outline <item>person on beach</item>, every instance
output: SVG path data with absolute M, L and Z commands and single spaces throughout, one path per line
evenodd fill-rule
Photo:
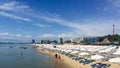
M 61 59 L 60 53 L 58 56 L 58 59 Z
M 57 52 L 55 55 L 55 58 L 59 57 L 58 56 Z

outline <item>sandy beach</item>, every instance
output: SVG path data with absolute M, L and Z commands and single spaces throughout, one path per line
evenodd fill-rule
M 55 62 L 56 68 L 63 68 L 63 67 L 67 68 L 93 68 L 89 65 L 100 62 L 103 63 L 109 64 L 112 66 L 106 68 L 120 68 L 120 65 L 118 64 L 107 61 L 98 60 L 94 60 L 96 61 L 88 64 L 86 64 L 84 65 L 80 63 L 77 61 L 73 60 L 66 56 L 59 53 L 61 56 L 61 59 L 57 59 L 53 56 L 57 53 L 58 53 L 57 51 L 49 50 L 50 49 L 45 49 L 39 46 L 40 47 L 36 47 L 37 51 L 43 54 L 49 55 L 51 57 L 55 58 Z M 60 66 L 64 66 L 62 67 Z
M 71 66 L 68 62 L 67 64 L 65 59 L 67 58 L 68 60 L 68 58 L 60 54 L 61 55 L 61 59 L 59 59 L 59 60 L 54 57 L 56 56 L 54 56 L 56 52 L 52 52 L 46 49 L 43 49 L 40 47 L 35 48 L 37 49 L 37 51 L 41 53 L 49 56 L 50 57 L 54 58 L 54 60 L 53 64 L 55 64 L 55 68 L 64 68 L 62 67 L 69 68 L 74 68 L 72 67 Z

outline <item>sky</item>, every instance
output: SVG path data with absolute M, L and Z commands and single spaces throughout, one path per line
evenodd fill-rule
M 34 38 L 39 40 L 42 39 L 53 39 L 61 37 L 66 38 L 86 36 L 102 36 L 110 34 L 112 34 L 112 26 L 114 23 L 115 27 L 115 34 L 120 34 L 120 10 L 120 0 L 0 0 L 0 39 L 13 39 L 26 41 L 24 40 L 30 40 Z

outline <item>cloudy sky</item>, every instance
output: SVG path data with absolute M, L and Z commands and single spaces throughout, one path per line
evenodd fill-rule
M 0 39 L 19 39 L 21 40 L 26 39 L 30 39 L 34 38 L 39 39 L 47 38 L 45 39 L 53 38 L 65 37 L 64 38 L 70 37 L 83 36 L 101 36 L 109 34 L 112 34 L 112 25 L 115 24 L 115 32 L 116 34 L 120 34 L 120 11 L 120 0 L 0 0 Z

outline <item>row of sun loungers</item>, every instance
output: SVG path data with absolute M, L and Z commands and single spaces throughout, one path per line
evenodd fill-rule
M 78 61 L 80 64 L 85 64 L 83 65 L 88 64 L 89 64 L 95 61 L 95 59 L 97 59 L 104 61 L 108 61 L 112 59 L 110 58 L 114 58 L 117 57 L 113 54 L 117 49 L 118 51 L 118 47 L 114 46 L 71 46 L 67 45 L 69 46 L 57 45 L 59 46 L 53 45 L 42 45 L 41 47 L 45 48 L 46 49 L 50 49 L 50 51 L 53 51 L 58 52 L 68 57 L 72 60 Z M 96 64 L 92 64 L 91 67 L 94 68 L 106 68 L 109 66 L 105 66 L 110 64 L 96 63 Z M 89 54 L 86 56 L 80 54 L 84 52 L 85 54 L 85 52 Z M 90 59 L 82 58 L 83 56 L 88 58 Z M 80 57 L 81 55 L 82 57 Z M 94 55 L 94 59 L 93 57 Z M 96 57 L 97 55 L 97 58 Z M 101 57 L 103 58 L 100 58 Z
M 80 57 L 74 55 L 68 54 L 63 54 L 73 60 L 78 61 L 80 62 L 78 63 L 81 63 L 85 65 L 86 64 L 88 64 L 94 62 L 96 60 L 90 60 Z
M 95 60 L 91 60 L 80 57 L 70 54 L 64 53 L 60 53 L 63 54 L 71 59 L 79 62 L 79 63 L 84 65 L 87 64 L 94 62 L 95 62 Z M 99 62 L 99 63 L 92 64 L 91 67 L 92 68 L 106 68 L 110 66 L 110 64 L 104 64 Z
M 96 64 L 92 64 L 91 67 L 94 68 L 106 68 L 110 66 L 110 64 L 106 64 L 100 63 L 94 63 Z

